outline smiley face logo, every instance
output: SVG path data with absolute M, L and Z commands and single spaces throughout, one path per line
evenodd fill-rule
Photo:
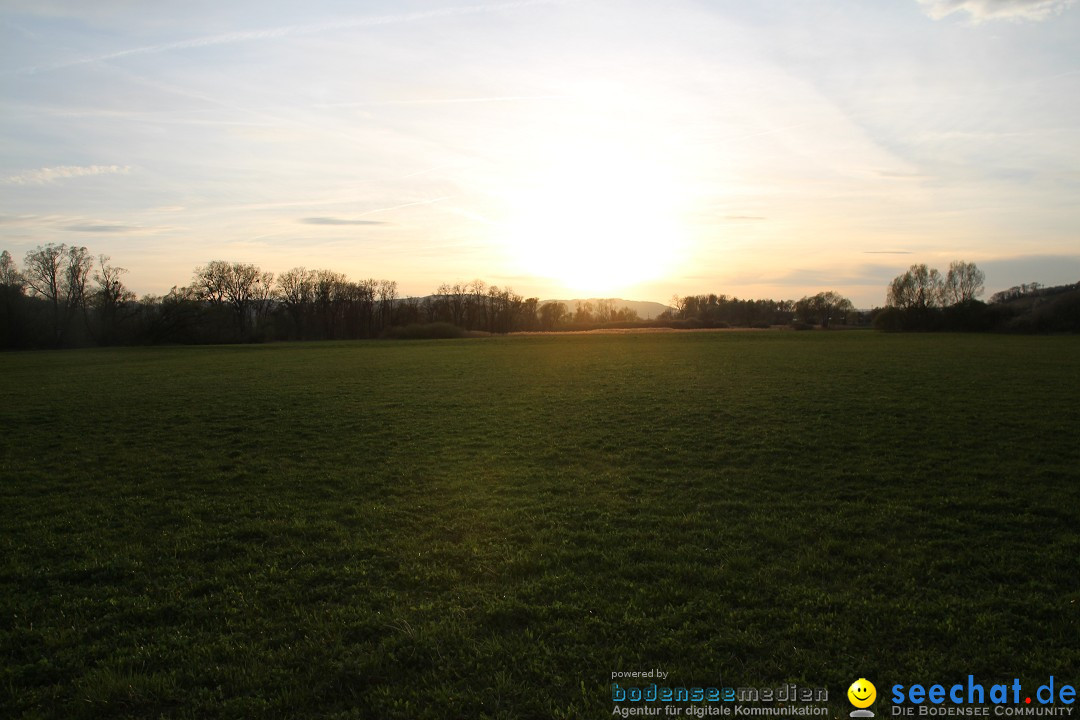
M 872 683 L 864 678 L 861 678 L 852 683 L 847 692 L 848 698 L 852 705 L 858 708 L 866 708 L 872 704 L 876 698 L 876 688 Z

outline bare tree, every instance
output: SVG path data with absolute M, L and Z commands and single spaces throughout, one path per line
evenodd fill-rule
M 347 277 L 343 274 L 328 270 L 318 270 L 313 273 L 313 286 L 315 309 L 320 326 L 320 331 L 325 338 L 333 338 L 337 336 L 344 321 L 341 311 L 341 300 L 348 283 Z
M 443 286 L 447 291 L 447 300 L 451 323 L 459 327 L 466 327 L 470 313 L 471 304 L 469 298 L 470 297 L 467 285 L 459 281 L 452 286 Z
M 88 296 L 87 287 L 93 265 L 93 260 L 86 247 L 71 246 L 67 251 L 65 272 L 66 278 L 67 302 L 72 311 L 85 308 Z
M 57 344 L 62 343 L 66 336 L 72 319 L 76 312 L 85 306 L 87 281 L 93 262 L 86 248 L 79 246 L 68 247 L 64 244 L 47 244 L 27 253 L 23 276 L 32 293 L 46 300 L 51 305 L 52 339 Z
M 99 270 L 93 274 L 96 287 L 93 294 L 99 307 L 103 305 L 114 306 L 135 298 L 134 293 L 127 289 L 120 277 L 129 271 L 125 268 L 109 265 L 109 256 L 99 255 L 98 260 Z
M 225 277 L 228 271 L 228 263 L 224 261 L 211 261 L 207 265 L 196 268 L 194 280 L 192 286 L 198 298 L 214 305 L 223 305 L 225 296 Z
M 953 261 L 950 266 L 943 285 L 943 296 L 946 304 L 956 304 L 973 300 L 984 293 L 985 274 L 974 264 L 961 261 Z
M 420 323 L 423 319 L 423 311 L 419 297 L 410 296 L 398 299 L 396 310 L 396 324 L 400 326 L 406 326 Z
M 378 318 L 376 300 L 380 292 L 380 281 L 373 279 L 367 279 L 354 284 L 357 309 L 360 319 L 360 323 L 354 335 L 358 337 L 369 337 L 377 333 Z
M 63 258 L 66 252 L 66 245 L 47 244 L 27 253 L 24 264 L 25 268 L 24 277 L 33 294 L 46 299 L 51 302 L 54 308 L 54 314 L 59 314 L 58 308 L 61 298 L 64 294 L 62 288 L 64 280 L 63 265 Z
M 451 299 L 453 295 L 453 289 L 449 284 L 443 283 L 435 290 L 434 294 L 430 296 L 426 299 L 424 304 L 427 322 L 435 322 L 439 321 L 448 322 L 453 322 L 451 304 Z
M 273 273 L 260 271 L 256 268 L 257 272 L 249 291 L 249 299 L 251 311 L 252 329 L 257 331 L 273 308 L 274 296 Z
M 890 285 L 887 300 L 887 305 L 908 309 L 923 309 L 940 306 L 943 295 L 943 282 L 939 272 L 935 269 L 928 268 L 926 264 L 914 264 L 902 275 L 896 277 Z
M 384 329 L 391 326 L 393 319 L 393 313 L 397 292 L 397 281 L 381 280 L 377 282 L 377 289 L 379 305 L 379 321 L 380 329 Z M 376 281 L 370 281 L 374 284 Z
M 135 294 L 126 288 L 120 277 L 128 272 L 125 268 L 108 265 L 110 258 L 105 255 L 99 255 L 98 260 L 99 270 L 93 275 L 96 286 L 91 296 L 91 301 L 97 313 L 97 317 L 100 327 L 98 340 L 106 345 L 114 341 L 118 323 L 121 322 L 123 306 L 135 300 Z
M 311 303 L 314 297 L 314 285 L 315 273 L 303 267 L 296 267 L 279 275 L 277 279 L 277 286 L 282 300 L 287 307 L 302 307 Z
M 313 310 L 315 299 L 315 272 L 309 271 L 303 267 L 296 267 L 279 275 L 276 282 L 278 294 L 287 312 L 292 319 L 295 337 L 305 337 L 305 325 Z
M 263 272 L 257 265 L 222 261 L 212 261 L 206 265 L 196 269 L 193 285 L 200 298 L 218 306 L 227 305 L 231 308 L 239 332 L 243 335 L 265 310 L 265 306 L 272 293 L 273 273 Z
M 487 287 L 485 282 L 479 279 L 475 279 L 462 287 L 462 291 L 465 295 L 465 315 L 463 321 L 464 325 L 470 329 L 484 329 L 487 324 L 487 304 L 486 299 Z
M 23 277 L 19 272 L 9 252 L 5 249 L 0 255 L 0 286 L 12 288 L 18 288 L 20 293 L 25 287 L 25 281 Z
M 609 299 L 598 299 L 596 304 L 595 321 L 601 323 L 611 322 L 614 318 L 615 313 L 615 309 L 613 301 Z

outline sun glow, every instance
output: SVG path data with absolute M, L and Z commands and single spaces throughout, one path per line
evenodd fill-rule
M 523 272 L 550 279 L 572 293 L 609 294 L 664 276 L 680 261 L 685 242 L 680 213 L 680 188 L 666 162 L 634 147 L 610 141 L 592 139 L 588 142 L 562 143 L 535 167 L 535 172 L 523 180 L 509 199 L 510 217 L 505 227 L 504 242 Z

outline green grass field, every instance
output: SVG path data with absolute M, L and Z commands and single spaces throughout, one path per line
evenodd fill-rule
M 736 332 L 520 337 L 443 341 L 124 349 L 0 354 L 0 717 L 160 717 L 553 718 L 611 717 L 611 672 L 663 668 L 674 685 L 799 685 L 828 687 L 834 716 L 847 715 L 844 691 L 859 676 L 878 684 L 957 681 L 972 673 L 983 682 L 1080 680 L 1080 337 L 929 336 L 860 333 Z

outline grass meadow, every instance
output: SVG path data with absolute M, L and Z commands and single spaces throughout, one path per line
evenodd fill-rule
M 873 679 L 881 695 L 893 682 L 1008 681 L 1080 681 L 1080 337 L 885 335 L 866 332 L 731 332 L 509 337 L 441 341 L 290 344 L 9 353 L 0 359 L 0 717 L 598 718 L 611 716 L 611 672 L 663 668 L 671 685 L 799 685 L 828 687 L 834 716 L 848 714 L 844 691 L 858 676 Z

